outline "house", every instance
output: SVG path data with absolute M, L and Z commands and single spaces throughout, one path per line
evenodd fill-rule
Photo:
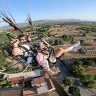
M 31 94 L 42 94 L 42 93 L 45 93 L 51 91 L 51 90 L 55 90 L 55 88 L 51 80 L 50 80 L 49 76 L 46 74 L 44 76 L 41 76 L 42 77 L 30 78 L 29 79 L 27 78 L 25 81 L 27 83 L 27 82 L 31 82 L 31 86 L 33 87 L 29 89 L 26 89 L 26 88 L 24 89 L 23 94 L 26 95 L 30 94 L 31 95 Z M 33 89 L 32 89 L 33 88 Z
M 35 74 L 34 73 L 36 71 L 32 72 L 29 73 L 25 72 L 26 75 L 25 76 L 23 72 L 21 75 L 16 75 L 18 74 L 15 75 L 11 74 L 13 75 L 9 76 L 8 81 L 10 81 L 11 82 L 13 87 L 16 88 L 16 87 L 21 88 L 23 87 L 23 94 L 24 96 L 29 95 L 39 94 L 46 93 L 50 91 L 55 90 L 55 88 L 53 84 L 53 83 L 49 77 L 47 73 L 42 76 L 41 74 L 40 76 L 40 71 L 37 72 L 36 70 L 37 73 Z M 38 75 L 35 75 L 37 74 L 38 72 Z M 34 74 L 30 74 L 32 73 Z
M 12 85 L 12 87 L 19 87 L 20 85 L 24 86 L 25 85 L 24 81 L 24 77 L 17 77 L 13 78 L 8 78 L 8 81 L 10 81 Z

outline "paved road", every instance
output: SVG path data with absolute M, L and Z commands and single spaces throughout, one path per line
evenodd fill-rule
M 78 79 L 77 81 L 76 78 L 72 76 L 72 75 L 68 70 L 64 64 L 59 60 L 57 60 L 57 64 L 56 64 L 60 69 L 61 72 L 64 77 L 72 77 L 73 80 L 74 78 L 74 85 L 80 87 L 80 90 L 81 96 L 92 96 L 94 94 L 92 92 L 85 87 L 84 86 L 80 86 L 78 83 Z M 95 96 L 96 94 L 94 95 Z

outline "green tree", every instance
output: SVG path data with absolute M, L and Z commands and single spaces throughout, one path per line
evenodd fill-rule
M 72 37 L 67 35 L 62 35 L 63 40 L 68 41 L 72 41 Z
M 80 60 L 76 60 L 74 63 L 74 64 L 79 65 L 83 65 L 83 62 Z
M 73 80 L 70 78 L 65 78 L 64 77 L 63 82 L 65 86 L 71 86 L 73 84 Z
M 59 40 L 56 39 L 54 42 L 54 45 L 59 45 L 60 44 Z
M 76 77 L 78 77 L 84 74 L 85 68 L 81 66 L 83 65 L 78 64 L 72 64 L 68 66 L 69 71 L 73 73 Z
M 94 75 L 81 75 L 80 78 L 80 80 L 86 83 L 86 82 L 90 82 L 94 81 L 95 77 Z
M 83 43 L 84 41 L 85 40 L 80 40 L 80 43 Z
M 80 93 L 80 89 L 76 86 L 70 86 L 69 89 L 69 93 L 73 95 L 74 96 L 78 96 Z
M 91 60 L 89 60 L 88 63 L 88 65 L 92 66 L 96 66 L 95 62 Z
M 96 81 L 91 81 L 93 82 L 88 82 L 87 87 L 92 88 L 96 88 Z
M 11 88 L 11 82 L 8 81 L 2 77 L 1 79 L 0 77 L 0 88 Z
M 86 37 L 87 35 L 87 33 L 83 33 L 83 36 Z

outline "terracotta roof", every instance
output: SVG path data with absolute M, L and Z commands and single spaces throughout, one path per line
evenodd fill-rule
M 41 77 L 33 79 L 35 85 L 36 84 L 40 84 L 45 82 L 45 80 L 44 76 L 42 77 Z
M 22 77 L 18 77 L 14 78 L 10 78 L 7 80 L 12 82 L 10 83 L 17 84 L 21 83 L 24 79 L 23 77 Z

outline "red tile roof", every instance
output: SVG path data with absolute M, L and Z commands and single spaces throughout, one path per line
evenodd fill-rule
M 10 78 L 7 80 L 12 82 L 11 83 L 15 84 L 19 84 L 25 79 L 22 77 L 17 77 L 15 78 Z
M 45 80 L 44 75 L 43 77 L 35 78 L 33 80 L 34 84 L 40 84 L 45 82 Z

